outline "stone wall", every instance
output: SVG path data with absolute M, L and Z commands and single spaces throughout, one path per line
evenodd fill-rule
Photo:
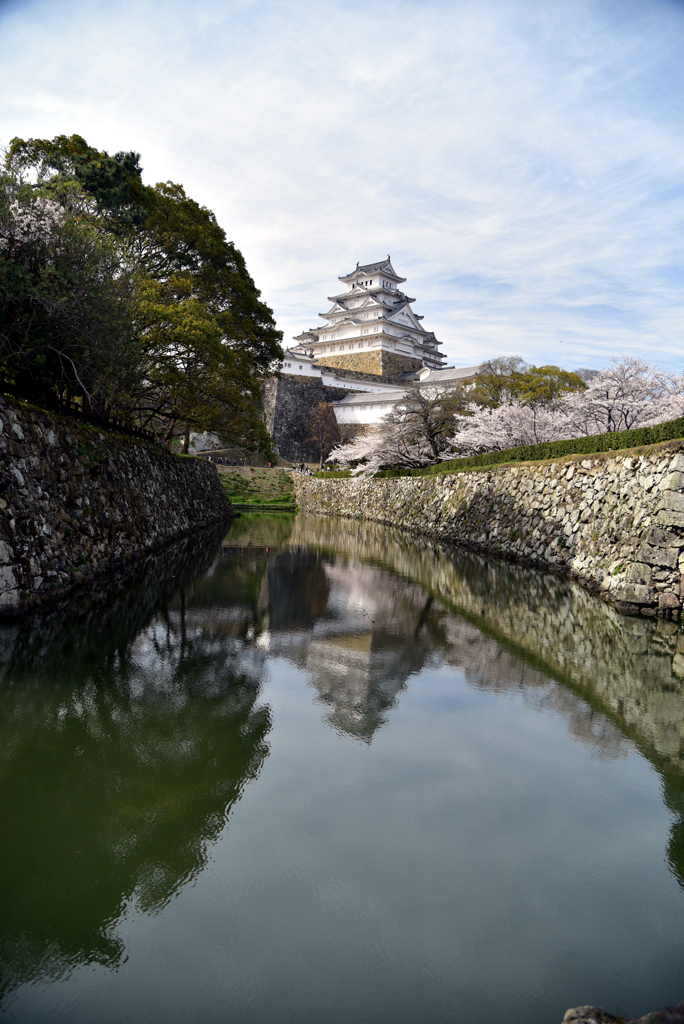
M 318 462 L 319 452 L 309 435 L 311 416 L 320 402 L 334 402 L 346 397 L 352 389 L 334 388 L 323 385 L 319 378 L 283 375 L 279 378 L 270 378 L 261 388 L 267 428 L 281 458 L 296 462 Z
M 328 370 L 343 378 L 342 386 L 334 387 L 323 384 L 320 378 L 286 374 L 271 378 L 262 385 L 262 398 L 266 425 L 280 456 L 292 462 L 318 462 L 319 452 L 309 436 L 311 415 L 320 402 L 335 402 L 361 390 L 356 382 L 370 383 L 373 377 L 381 377 L 384 381 L 401 385 L 400 373 L 421 367 L 419 361 L 379 351 L 345 355 L 317 360 L 316 364 L 323 371 Z M 340 437 L 345 441 L 362 430 L 340 430 Z
M 360 374 L 380 376 L 386 379 L 391 380 L 399 374 L 412 370 L 419 370 L 422 365 L 420 360 L 378 349 L 373 350 L 342 353 L 335 355 L 327 355 L 317 360 L 315 364 L 332 368 L 354 371 Z
M 58 417 L 0 396 L 0 616 L 17 615 L 62 593 L 200 526 L 231 518 L 234 511 L 223 490 L 215 467 L 204 460 L 174 455 L 159 446 L 103 431 L 70 419 Z
M 675 1006 L 668 1006 L 661 1010 L 652 1012 L 640 1017 L 627 1020 L 622 1016 L 616 1016 L 600 1007 L 587 1005 L 567 1010 L 564 1016 L 562 1024 L 684 1024 L 684 1000 Z
M 679 618 L 684 560 L 684 442 L 677 441 L 619 453 L 604 453 L 590 457 L 574 456 L 548 462 L 478 469 L 432 476 L 388 479 L 349 478 L 327 480 L 295 477 L 297 502 L 303 511 L 372 520 L 392 525 L 572 576 L 624 613 Z

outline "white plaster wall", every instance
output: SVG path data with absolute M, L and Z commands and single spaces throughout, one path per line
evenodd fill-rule
M 364 407 L 360 405 L 334 405 L 335 416 L 339 424 L 377 424 L 389 413 L 394 409 L 395 402 L 374 403 L 369 407 Z
M 294 359 L 286 359 L 283 363 L 281 372 L 287 375 L 293 375 L 315 377 L 320 377 L 321 373 L 320 368 L 313 366 L 308 362 L 301 362 Z

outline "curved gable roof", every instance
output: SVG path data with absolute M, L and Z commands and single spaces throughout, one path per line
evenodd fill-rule
M 380 272 L 393 279 L 398 282 L 404 282 L 406 279 L 398 275 L 392 266 L 389 254 L 387 259 L 375 263 L 364 265 L 357 264 L 355 269 L 350 274 L 338 277 L 339 280 L 345 282 L 351 281 L 357 275 L 364 275 L 376 272 Z

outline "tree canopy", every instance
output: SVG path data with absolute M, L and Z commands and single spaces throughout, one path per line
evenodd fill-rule
M 163 437 L 193 429 L 218 429 L 228 441 L 269 451 L 269 440 L 260 411 L 260 383 L 282 355 L 280 334 L 234 243 L 228 241 L 213 212 L 188 196 L 182 186 L 169 181 L 152 186 L 143 184 L 139 153 L 101 153 L 77 135 L 46 140 L 11 140 L 0 187 L 0 369 L 5 387 L 35 401 L 76 400 L 95 411 L 109 411 L 133 424 L 149 427 Z
M 586 384 L 578 374 L 553 365 L 536 366 L 526 363 L 522 358 L 513 356 L 494 359 L 482 365 L 479 369 L 475 386 L 471 393 L 471 400 L 480 405 L 496 407 L 504 403 L 516 402 L 525 405 L 554 405 L 566 394 L 585 390 Z

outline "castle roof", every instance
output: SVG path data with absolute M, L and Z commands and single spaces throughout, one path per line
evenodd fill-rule
M 387 259 L 382 261 L 366 265 L 361 265 L 357 263 L 356 268 L 349 275 L 340 276 L 338 279 L 343 282 L 347 282 L 352 280 L 359 275 L 364 275 L 376 272 L 380 272 L 398 282 L 404 282 L 406 279 L 396 274 L 391 264 L 390 256 L 388 255 Z
M 446 384 L 460 380 L 472 379 L 477 373 L 479 366 L 472 367 L 450 367 L 442 370 L 416 371 L 400 374 L 399 381 L 415 382 L 422 386 L 438 383 Z M 333 404 L 347 406 L 395 404 L 407 396 L 407 390 L 401 387 L 394 390 L 387 390 L 370 394 L 366 393 L 359 393 L 348 396 Z
M 415 378 L 419 379 L 421 384 L 428 384 L 439 383 L 446 384 L 460 380 L 466 380 L 474 378 L 480 370 L 479 366 L 472 366 L 468 367 L 449 367 L 437 370 L 430 369 L 428 370 L 424 369 L 415 372 Z M 409 375 L 401 375 L 404 377 Z
M 339 280 L 349 286 L 345 292 L 329 296 L 331 306 L 327 312 L 318 314 L 324 325 L 309 328 L 295 339 L 298 343 L 310 345 L 317 359 L 336 352 L 335 344 L 342 341 L 345 358 L 353 360 L 351 352 L 355 347 L 398 351 L 399 357 L 418 361 L 424 368 L 443 365 L 445 357 L 439 350 L 441 344 L 433 334 L 422 326 L 423 316 L 415 313 L 411 306 L 416 300 L 399 289 L 399 284 L 407 280 L 396 273 L 389 257 L 385 260 L 363 265 L 358 262 L 352 274 L 342 275 Z M 325 347 L 332 342 L 331 352 Z M 346 356 L 345 344 L 350 355 Z
M 358 393 L 347 396 L 332 404 L 335 405 L 353 406 L 358 405 L 382 405 L 387 404 L 394 405 L 406 397 L 406 391 L 402 389 L 371 393 Z

